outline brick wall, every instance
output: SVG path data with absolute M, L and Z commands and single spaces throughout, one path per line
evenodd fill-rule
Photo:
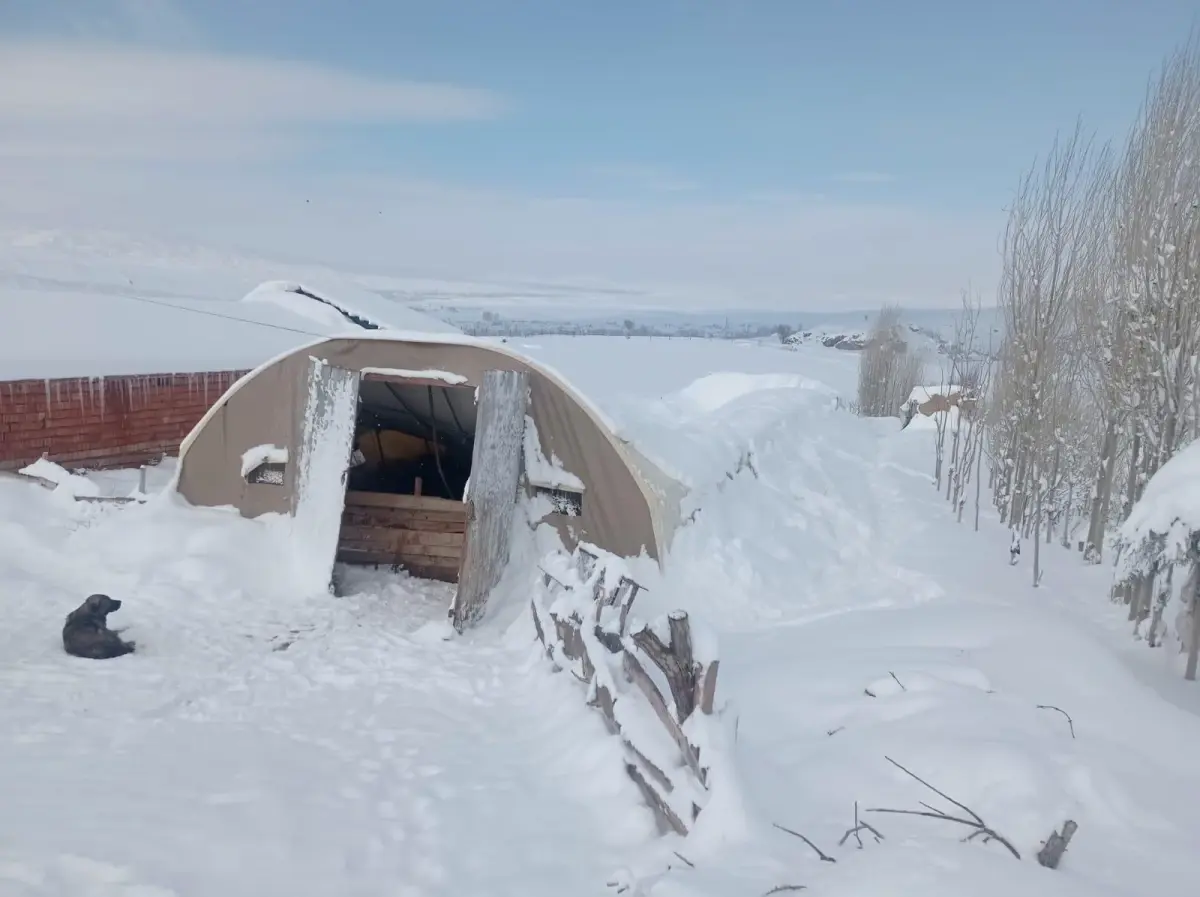
M 178 451 L 179 443 L 223 392 L 245 372 L 239 370 L 188 374 L 161 374 L 0 382 L 0 470 L 20 468 L 48 453 L 50 459 L 71 467 L 99 468 L 132 465 Z

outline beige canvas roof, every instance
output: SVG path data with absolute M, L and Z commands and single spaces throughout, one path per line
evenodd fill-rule
M 444 371 L 465 378 L 466 385 L 478 386 L 487 370 L 522 370 L 530 373 L 530 410 L 545 457 L 556 457 L 563 468 L 584 480 L 585 494 L 581 516 L 572 521 L 577 537 L 621 556 L 634 557 L 643 553 L 660 561 L 679 520 L 679 504 L 685 488 L 612 431 L 596 408 L 556 372 L 503 345 L 455 334 L 377 332 L 320 340 L 270 360 L 235 383 L 214 405 L 182 443 L 175 488 L 188 502 L 202 506 L 235 506 L 244 516 L 290 512 L 294 481 L 294 465 L 288 465 L 283 486 L 247 483 L 241 474 L 241 454 L 264 443 L 289 447 L 294 459 L 303 425 L 306 375 L 310 356 L 353 371 L 371 368 Z

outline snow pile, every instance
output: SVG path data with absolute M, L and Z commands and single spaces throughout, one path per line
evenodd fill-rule
M 289 452 L 286 446 L 278 446 L 271 444 L 263 444 L 252 447 L 244 452 L 241 457 L 241 477 L 244 478 L 255 469 L 264 464 L 284 464 L 288 462 Z
M 242 297 L 242 304 L 274 306 L 293 317 L 307 321 L 321 333 L 336 335 L 363 330 L 402 330 L 432 333 L 462 333 L 458 328 L 361 288 L 344 279 L 318 276 L 301 282 L 285 281 L 266 281 Z
M 1117 565 L 1117 578 L 1134 574 L 1157 558 L 1169 564 L 1187 561 L 1192 534 L 1200 530 L 1200 440 L 1184 448 L 1159 469 L 1145 486 L 1142 496 L 1116 534 L 1119 545 L 1123 546 Z
M 931 385 L 914 387 L 906 403 L 924 404 L 936 396 L 951 396 L 962 393 L 962 387 L 955 385 Z
M 865 331 L 849 331 L 839 328 L 819 328 L 802 330 L 792 334 L 785 339 L 785 344 L 789 346 L 815 345 L 842 350 L 860 351 L 866 348 L 869 343 L 869 334 Z
M 944 411 L 940 411 L 927 415 L 916 413 L 904 428 L 904 433 L 911 434 L 922 433 L 936 438 L 938 433 L 944 433 L 952 437 L 962 424 L 963 419 L 959 407 L 955 405 Z
M 72 473 L 60 465 L 45 458 L 41 458 L 17 471 L 22 475 L 56 484 L 56 491 L 73 498 L 77 496 L 84 497 L 100 496 L 101 492 L 100 488 L 85 476 Z

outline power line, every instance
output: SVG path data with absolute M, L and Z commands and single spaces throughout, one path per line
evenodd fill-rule
M 239 323 L 263 327 L 318 338 L 324 338 L 329 335 L 260 321 L 256 321 L 239 318 L 217 312 L 173 304 L 134 295 L 121 295 L 121 297 L 129 300 L 148 304 L 207 316 Z

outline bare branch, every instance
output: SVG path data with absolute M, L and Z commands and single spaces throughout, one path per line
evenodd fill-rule
M 1041 704 L 1036 705 L 1037 709 L 1053 710 L 1063 715 L 1066 719 L 1069 726 L 1072 739 L 1075 740 L 1075 732 L 1072 718 L 1065 711 L 1058 707 L 1051 705 L 1046 705 Z
M 1016 859 L 1021 859 L 1020 854 L 1010 841 L 987 825 L 981 817 L 966 805 L 952 798 L 931 784 L 889 757 L 884 758 L 903 772 L 933 792 L 964 812 L 969 818 L 951 815 L 921 801 L 924 810 L 909 810 L 886 808 L 869 808 L 866 812 L 873 812 L 924 817 L 965 825 L 975 830 L 963 840 L 969 841 L 981 836 L 985 843 L 990 840 L 996 840 L 1008 849 Z
M 859 818 L 859 806 L 857 801 L 854 802 L 854 827 L 846 831 L 846 832 L 838 842 L 838 846 L 843 846 L 849 837 L 852 835 L 856 838 L 858 849 L 863 849 L 863 844 L 860 833 L 862 831 L 867 831 L 875 838 L 876 844 L 884 840 L 884 836 L 873 826 Z
M 836 860 L 823 852 L 819 847 L 803 834 L 773 822 L 774 827 L 782 831 L 800 839 L 816 852 L 822 862 L 836 863 Z

